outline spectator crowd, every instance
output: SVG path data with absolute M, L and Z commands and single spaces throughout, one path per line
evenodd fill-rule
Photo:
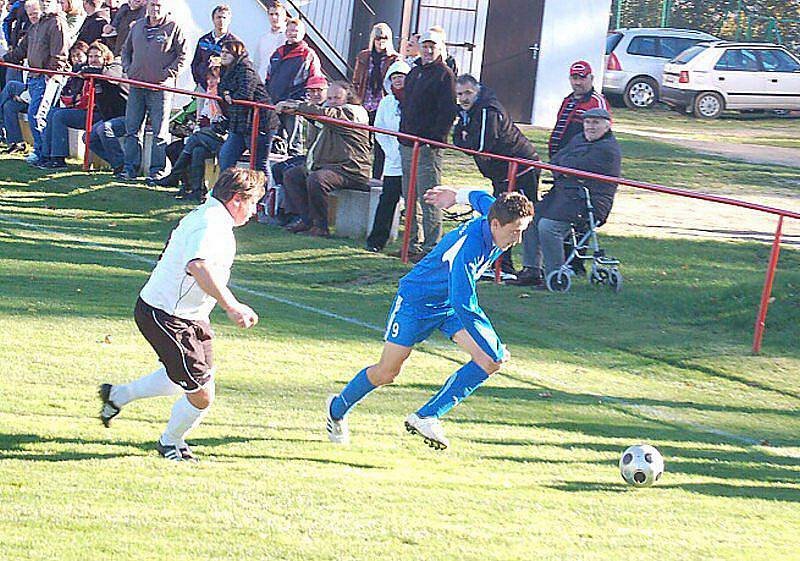
M 459 75 L 456 60 L 448 53 L 444 29 L 437 26 L 402 40 L 400 53 L 396 50 L 393 31 L 385 22 L 374 26 L 365 49 L 356 56 L 351 82 L 327 79 L 319 57 L 307 40 L 304 20 L 290 17 L 280 0 L 267 1 L 269 24 L 251 53 L 231 29 L 233 13 L 228 5 L 217 5 L 210 15 L 212 27 L 190 51 L 181 23 L 174 18 L 171 0 L 7 0 L 2 7 L 1 59 L 35 69 L 76 72 L 73 78 L 0 67 L 0 136 L 6 154 L 27 153 L 21 123 L 27 120 L 33 142 L 28 164 L 48 171 L 67 167 L 70 129 L 84 129 L 91 102 L 87 73 L 175 88 L 179 74 L 189 66 L 197 91 L 217 99 L 197 98 L 188 108 L 173 107 L 174 95 L 168 91 L 96 79 L 88 150 L 107 163 L 121 180 L 134 181 L 143 176 L 147 184 L 179 187 L 177 198 L 205 201 L 207 160 L 216 160 L 220 171 L 236 166 L 246 151 L 279 189 L 274 211 L 276 221 L 293 233 L 319 237 L 330 236 L 328 219 L 330 194 L 342 189 L 369 191 L 374 184 L 383 186 L 365 249 L 379 253 L 387 245 L 399 200 L 405 199 L 405 213 L 412 213 L 410 260 L 419 260 L 442 239 L 442 212 L 422 199 L 425 193 L 442 182 L 443 151 L 425 140 L 516 158 L 539 160 L 536 148 L 514 123 L 496 94 L 469 74 Z M 536 203 L 536 219 L 524 235 L 523 268 L 517 272 L 510 255 L 503 255 L 502 271 L 509 284 L 541 287 L 544 276 L 564 263 L 564 239 L 572 226 L 584 220 L 586 201 L 579 198 L 577 186 L 587 186 L 601 223 L 608 219 L 616 186 L 555 173 L 552 188 L 539 199 L 539 169 L 521 165 L 515 169 L 514 187 Z M 614 176 L 620 173 L 620 150 L 611 130 L 612 120 L 604 97 L 594 90 L 591 65 L 579 60 L 568 69 L 571 90 L 561 105 L 546 149 L 552 164 Z M 404 139 L 314 119 L 323 116 L 423 138 L 418 155 L 415 201 L 408 201 L 414 144 Z M 477 170 L 491 182 L 496 195 L 509 189 L 509 162 L 475 155 Z M 257 134 L 253 134 L 255 111 L 241 101 L 275 105 L 276 110 L 259 109 Z

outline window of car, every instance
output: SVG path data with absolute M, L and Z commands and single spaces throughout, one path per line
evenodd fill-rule
M 796 72 L 800 71 L 800 64 L 787 53 L 779 49 L 762 49 L 759 53 L 764 70 L 768 72 Z
M 760 71 L 761 69 L 756 52 L 750 49 L 740 49 L 727 49 L 715 65 L 714 70 L 725 71 Z
M 632 39 L 627 49 L 627 54 L 646 56 L 658 56 L 657 51 L 657 37 L 651 36 L 637 36 Z
M 697 44 L 701 39 L 690 38 L 668 37 L 661 37 L 659 43 L 659 54 L 658 56 L 671 59 L 675 57 L 683 51 Z
M 608 55 L 612 53 L 623 37 L 623 34 L 618 32 L 614 32 L 607 35 L 606 45 L 606 49 L 605 54 Z
M 700 45 L 696 45 L 689 48 L 682 52 L 671 60 L 672 63 L 681 64 L 686 64 L 708 48 L 707 46 Z

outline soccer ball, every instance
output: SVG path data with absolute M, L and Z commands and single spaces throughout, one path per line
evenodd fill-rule
M 652 485 L 660 479 L 665 469 L 663 457 L 655 447 L 645 444 L 631 446 L 624 451 L 620 460 L 619 465 L 620 471 L 623 478 L 627 483 L 636 487 L 647 487 Z

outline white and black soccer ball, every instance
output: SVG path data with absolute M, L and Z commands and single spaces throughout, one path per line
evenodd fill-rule
M 646 444 L 637 445 L 631 446 L 624 451 L 620 460 L 619 465 L 620 471 L 623 478 L 627 483 L 636 487 L 647 487 L 652 485 L 660 479 L 663 474 L 665 467 L 663 458 L 659 451 L 654 447 Z

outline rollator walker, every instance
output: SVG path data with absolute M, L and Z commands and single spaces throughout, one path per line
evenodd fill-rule
M 571 277 L 576 274 L 571 266 L 575 261 L 591 261 L 591 267 L 586 273 L 592 285 L 607 286 L 617 293 L 622 289 L 623 277 L 619 270 L 620 261 L 613 257 L 607 256 L 605 250 L 600 247 L 596 231 L 599 226 L 595 218 L 589 190 L 585 185 L 581 184 L 578 188 L 586 202 L 587 217 L 585 221 L 571 223 L 571 230 L 568 238 L 571 242 L 572 248 L 561 267 L 547 274 L 545 281 L 547 289 L 552 292 L 567 292 L 571 285 Z

